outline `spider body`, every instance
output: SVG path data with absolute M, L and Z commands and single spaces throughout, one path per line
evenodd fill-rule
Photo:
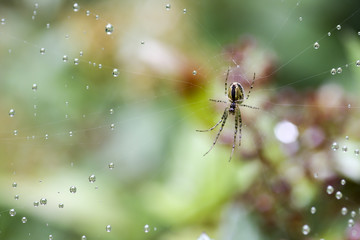
M 230 161 L 233 155 L 236 143 L 237 134 L 239 131 L 239 147 L 241 144 L 241 136 L 242 120 L 241 116 L 240 107 L 246 107 L 254 109 L 258 109 L 259 108 L 243 104 L 243 101 L 249 98 L 251 90 L 253 86 L 255 79 L 255 73 L 247 96 L 245 99 L 244 89 L 242 85 L 238 82 L 233 82 L 227 89 L 227 82 L 229 75 L 230 69 L 229 67 L 225 81 L 225 94 L 228 97 L 228 101 L 210 99 L 210 101 L 228 103 L 230 103 L 230 106 L 225 108 L 224 112 L 219 122 L 209 129 L 205 130 L 196 130 L 202 132 L 210 131 L 214 129 L 221 123 L 222 123 L 219 131 L 211 147 L 204 155 L 204 156 L 212 150 L 216 143 L 224 126 L 228 116 L 230 114 L 235 116 L 235 125 L 234 138 L 232 148 L 232 150 L 229 161 Z
M 230 114 L 234 115 L 238 104 L 241 104 L 244 100 L 244 90 L 240 83 L 236 82 L 235 82 L 231 84 L 228 90 L 228 99 L 230 103 L 229 112 Z

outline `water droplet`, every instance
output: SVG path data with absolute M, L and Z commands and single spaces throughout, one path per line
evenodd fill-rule
M 150 231 L 150 228 L 148 224 L 147 223 L 144 227 L 144 232 L 147 233 Z
M 80 7 L 78 3 L 74 3 L 73 6 L 73 10 L 74 12 L 78 12 L 80 8 Z
M 313 46 L 315 50 L 316 48 L 316 50 L 319 49 L 320 45 L 318 42 L 317 42 L 315 42 Z
M 110 163 L 109 164 L 109 169 L 111 169 L 111 171 L 114 167 L 114 163 L 112 162 Z
M 68 56 L 66 55 L 64 55 L 62 59 L 64 61 L 62 62 L 67 62 L 68 60 Z
M 112 230 L 111 225 L 107 225 L 106 228 L 106 232 L 111 232 L 111 228 Z
M 96 176 L 93 174 L 89 176 L 89 181 L 90 183 L 94 183 L 96 180 Z
M 360 35 L 360 30 L 358 33 L 359 37 Z
M 9 212 L 10 216 L 12 216 L 12 217 L 16 215 L 16 213 L 15 209 L 10 209 Z
M 318 173 L 314 173 L 314 178 L 317 179 L 318 177 Z
M 89 16 L 90 15 L 90 11 L 88 9 L 86 12 L 86 16 Z
M 331 147 L 333 151 L 337 151 L 339 148 L 339 144 L 338 146 L 337 142 L 333 142 L 332 146 Z
M 49 136 L 48 134 L 45 134 L 45 139 L 47 140 Z
M 337 30 L 341 30 L 341 25 L 337 25 L 336 28 Z
M 69 136 L 72 137 L 73 136 L 73 132 L 71 131 L 69 131 Z
M 351 107 L 351 104 L 348 104 L 348 109 L 352 108 Z
M 355 155 L 358 156 L 360 152 L 360 150 L 359 149 L 355 149 L 354 152 Z
M 82 58 L 83 54 L 83 51 L 80 51 L 79 53 L 79 57 L 80 55 Z
M 167 8 L 165 9 L 169 11 L 171 8 L 171 4 L 166 4 L 165 8 Z
M 360 67 L 360 60 L 357 60 L 356 63 L 356 67 Z
M 113 25 L 109 23 L 105 26 L 105 31 L 107 35 L 111 35 L 113 33 L 114 29 Z
M 34 201 L 33 205 L 35 206 L 33 207 L 38 207 L 39 205 L 39 201 Z
M 355 218 L 354 217 L 356 216 L 356 212 L 355 211 L 351 211 L 351 217 Z
M 32 89 L 34 92 L 37 91 L 37 84 L 34 83 L 32 86 Z
M 74 64 L 77 65 L 79 64 L 79 59 L 77 58 L 74 59 Z
M 113 123 L 110 125 L 110 129 L 113 130 L 114 130 L 115 126 Z
M 81 240 L 87 240 L 87 238 L 84 234 L 81 238 Z
M 10 109 L 9 114 L 10 117 L 14 117 L 15 113 L 15 110 L 14 109 Z
M 22 217 L 21 221 L 23 222 L 21 223 L 26 223 L 27 222 L 27 218 L 26 217 Z
M 348 222 L 348 227 L 350 227 L 350 228 L 354 226 L 354 220 L 353 219 L 349 219 Z
M 1 24 L 4 25 L 5 25 L 6 20 L 4 19 L 6 18 L 2 18 L 1 20 Z
M 109 111 L 111 115 L 115 112 L 113 111 L 115 110 L 111 109 Z
M 16 200 L 20 199 L 19 198 L 19 195 L 15 195 L 14 198 Z
M 310 232 L 310 227 L 307 225 L 303 225 L 302 229 L 302 233 L 305 235 L 308 235 Z
M 99 20 L 99 15 L 95 15 L 95 19 L 98 20 Z
M 102 64 L 99 64 L 98 67 L 100 70 L 102 68 Z
M 65 36 L 65 39 L 69 39 L 69 35 L 67 33 Z
M 336 199 L 340 200 L 342 197 L 343 196 L 341 192 L 339 191 L 337 191 L 335 195 Z
M 330 37 L 331 36 L 331 32 L 328 32 L 328 36 Z
M 53 235 L 50 234 L 49 236 L 49 240 L 53 240 Z
M 185 9 L 187 8 L 183 9 L 183 14 L 186 14 L 187 13 L 187 9 Z
M 63 203 L 59 203 L 58 207 L 60 208 L 64 208 L 64 204 Z
M 141 45 L 144 45 L 146 43 L 143 41 L 141 41 Z
M 75 186 L 71 186 L 69 190 L 70 190 L 70 193 L 76 193 L 77 189 Z
M 195 69 L 192 73 L 193 75 L 197 75 L 197 71 Z
M 112 73 L 114 77 L 118 77 L 119 73 L 119 70 L 115 68 L 114 68 Z
M 51 28 L 50 27 L 50 23 L 47 23 L 46 26 L 47 29 Z
M 15 182 L 13 182 L 12 185 L 13 188 L 16 188 L 17 187 L 17 183 Z
M 334 75 L 336 74 L 336 69 L 334 68 L 332 68 L 330 72 L 333 76 Z
M 348 148 L 347 146 L 343 146 L 342 149 L 343 152 L 347 152 Z
M 34 8 L 37 9 L 38 7 L 38 3 L 34 3 Z
M 44 55 L 45 53 L 45 48 L 40 48 L 40 54 Z
M 313 208 L 312 206 L 310 210 L 311 214 L 315 214 L 316 213 L 316 209 L 313 205 Z
M 346 180 L 345 179 L 341 179 L 341 185 L 345 186 L 344 185 L 346 184 Z
M 346 207 L 343 207 L 341 210 L 341 214 L 345 216 L 347 214 L 348 210 Z
M 303 19 L 300 15 L 299 20 L 300 21 L 304 20 Z
M 337 73 L 340 74 L 342 73 L 342 68 L 340 67 L 337 68 Z
M 334 188 L 330 185 L 328 185 L 326 190 L 329 195 L 333 193 L 334 192 Z
M 40 201 L 40 205 L 46 205 L 47 203 L 47 199 L 45 198 L 41 198 Z M 35 203 L 35 202 L 34 201 L 34 203 Z

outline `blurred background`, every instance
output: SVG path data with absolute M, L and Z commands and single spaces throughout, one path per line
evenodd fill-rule
M 358 156 L 360 145 L 359 111 L 360 3 L 354 0 L 283 1 L 277 0 L 237 1 L 125 1 L 38 1 L 21 0 L 17 1 L 0 1 L 0 135 L 0 239 L 149 239 L 170 240 L 191 239 L 208 240 L 253 239 L 360 239 L 359 202 L 360 161 Z M 208 98 L 226 100 L 224 82 L 229 68 L 228 84 L 240 81 L 247 94 L 255 72 L 255 82 L 249 98 L 244 103 L 261 109 L 241 108 L 243 124 L 241 146 L 237 144 L 233 157 L 229 163 L 234 134 L 234 117 L 230 116 L 215 146 L 209 154 L 203 156 L 212 145 L 220 127 L 205 133 L 195 131 L 211 128 L 219 121 L 227 104 L 210 102 Z

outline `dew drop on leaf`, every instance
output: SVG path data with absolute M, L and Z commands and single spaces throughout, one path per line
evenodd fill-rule
M 111 232 L 112 228 L 111 229 L 111 225 L 107 225 L 106 228 L 106 232 Z

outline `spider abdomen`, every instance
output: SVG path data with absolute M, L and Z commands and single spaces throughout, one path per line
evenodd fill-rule
M 228 97 L 231 102 L 242 102 L 244 99 L 244 90 L 241 84 L 237 82 L 233 82 L 230 86 L 228 90 Z

